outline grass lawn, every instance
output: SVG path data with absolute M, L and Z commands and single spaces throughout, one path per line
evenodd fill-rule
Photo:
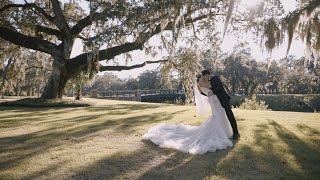
M 200 125 L 207 117 L 197 115 L 194 106 L 182 106 L 122 101 L 84 99 L 96 106 L 71 108 L 28 108 L 0 107 L 0 179 L 262 179 L 320 179 L 320 113 L 307 113 L 272 111 L 255 111 L 234 109 L 242 138 L 238 141 L 234 141 L 234 147 L 213 153 L 207 153 L 203 155 L 190 155 L 171 149 L 162 149 L 148 141 L 143 141 L 141 137 L 150 127 L 160 123 L 181 123 L 193 125 Z

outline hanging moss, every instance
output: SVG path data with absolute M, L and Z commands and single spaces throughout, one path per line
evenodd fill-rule
M 316 18 L 316 22 L 317 20 L 316 25 L 317 29 L 316 36 L 316 40 L 315 49 L 318 50 L 320 49 L 320 23 L 318 18 Z
M 275 48 L 275 46 L 279 44 L 280 42 L 281 36 L 281 32 L 276 22 L 272 17 L 265 25 L 265 29 L 264 33 L 267 39 L 265 43 L 266 48 L 270 51 Z
M 320 1 L 318 0 L 313 0 L 307 4 L 303 9 L 304 11 L 305 9 L 308 16 L 320 5 Z
M 289 17 L 288 19 L 288 30 L 287 28 L 288 36 L 288 42 L 287 55 L 290 49 L 293 38 L 293 35 L 299 21 L 299 20 L 301 13 L 296 13 Z
M 230 0 L 229 5 L 228 11 L 226 17 L 224 28 L 223 36 L 225 36 L 229 22 L 231 18 L 232 14 L 234 8 L 235 0 Z
M 306 35 L 306 42 L 308 46 L 311 42 L 310 43 L 311 37 L 311 25 L 309 22 Z
M 199 65 L 198 61 L 199 57 L 194 49 L 182 49 L 178 51 L 175 56 L 172 56 L 170 60 L 162 66 L 161 73 L 162 77 L 169 77 L 168 75 L 171 71 L 175 71 L 179 73 L 179 76 L 182 84 L 186 92 L 186 98 L 185 103 L 192 103 L 193 101 L 193 85 L 197 72 L 200 72 L 202 68 L 201 65 Z

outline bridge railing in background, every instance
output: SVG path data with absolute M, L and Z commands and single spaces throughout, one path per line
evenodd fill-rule
M 176 94 L 183 94 L 185 93 L 184 90 L 171 90 L 157 89 L 153 89 L 151 90 L 133 90 L 113 91 L 103 91 L 91 90 L 90 95 L 91 98 L 111 99 L 118 100 L 140 101 L 141 101 L 141 96 L 159 95 Z
M 185 93 L 184 90 L 171 90 L 167 89 L 169 90 L 161 89 L 154 89 L 152 90 L 140 90 L 141 94 L 141 96 L 153 95 L 166 94 L 183 94 Z

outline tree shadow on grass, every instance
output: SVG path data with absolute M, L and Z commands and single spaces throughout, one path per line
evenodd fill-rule
M 133 116 L 122 118 L 113 118 L 91 123 L 92 124 L 86 124 L 82 126 L 78 126 L 73 128 L 69 128 L 68 133 L 72 135 L 73 136 L 79 137 L 84 135 L 93 133 L 106 129 L 111 128 L 122 133 L 131 134 L 129 133 L 134 133 L 139 126 L 142 126 L 147 124 L 156 123 L 170 119 L 177 114 L 179 114 L 185 112 L 185 110 L 181 110 L 181 111 L 172 112 L 168 114 L 164 112 L 148 114 L 149 115 L 141 115 Z M 94 121 L 94 119 L 99 117 L 99 115 L 95 116 L 97 117 L 90 118 L 82 117 L 77 118 L 73 118 L 72 121 L 75 123 L 87 122 L 91 120 Z
M 53 124 L 47 129 L 25 134 L 7 137 L 0 137 L 0 153 L 8 154 L 5 158 L 0 160 L 0 171 L 13 167 L 20 164 L 25 160 L 46 152 L 53 148 L 67 144 L 71 146 L 82 141 L 85 141 L 88 136 L 95 136 L 95 133 L 108 129 L 112 129 L 112 130 L 127 134 L 134 133 L 138 127 L 150 123 L 155 123 L 169 119 L 170 119 L 176 114 L 185 112 L 183 110 L 169 113 L 163 112 L 144 115 L 130 116 L 125 118 L 117 117 L 110 119 L 95 121 L 101 115 L 92 115 L 88 117 L 84 116 L 77 117 L 70 119 L 62 119 L 59 121 L 68 121 L 68 124 L 60 124 L 62 125 Z
M 0 107 L 20 107 L 43 108 L 54 107 L 52 108 L 61 107 L 83 107 L 90 106 L 94 105 L 92 103 L 88 103 L 83 101 L 79 101 L 68 99 L 62 98 L 64 99 L 50 99 L 34 98 L 26 97 L 24 98 L 20 98 L 12 101 L 8 101 L 0 102 Z
M 227 155 L 231 148 L 213 153 L 207 153 L 203 155 L 192 155 L 180 152 L 176 150 L 160 148 L 149 141 L 143 141 L 143 144 L 141 148 L 129 153 L 118 152 L 97 162 L 93 165 L 85 168 L 70 178 L 75 179 L 159 179 L 163 180 L 168 179 L 202 179 L 212 174 L 212 169 L 216 166 L 220 159 Z
M 30 124 L 30 122 L 37 122 L 41 121 L 43 125 L 43 123 L 58 122 L 54 117 L 59 114 L 74 112 L 79 111 L 79 115 L 81 115 L 84 117 L 77 117 L 73 119 L 81 119 L 85 121 L 89 119 L 92 119 L 92 115 L 88 115 L 85 113 L 90 112 L 90 113 L 99 112 L 101 116 L 101 111 L 105 112 L 104 115 L 121 115 L 138 111 L 148 111 L 152 112 L 152 110 L 160 107 L 164 105 L 150 104 L 111 104 L 107 105 L 95 107 L 89 107 L 67 108 L 19 108 L 15 107 L 2 109 L 0 111 L 8 111 L 9 115 L 0 115 L 0 128 L 6 128 L 18 126 L 26 124 Z M 51 118 L 54 120 L 50 121 L 44 120 L 44 118 L 49 119 L 47 118 Z M 61 119 L 61 121 L 65 121 L 69 119 Z
M 289 153 L 294 156 L 295 160 L 299 167 L 300 171 L 298 172 L 292 172 L 292 177 L 298 177 L 310 179 L 310 178 L 319 177 L 320 163 L 319 165 L 320 159 L 320 140 L 318 136 L 310 136 L 304 140 L 303 140 L 298 136 L 294 133 L 283 126 L 274 121 L 269 120 L 270 125 L 272 125 L 280 139 L 287 144 Z M 319 131 L 316 130 L 305 125 L 297 125 L 298 129 L 303 129 L 303 131 L 308 131 L 312 134 L 319 134 Z M 310 143 L 313 144 L 314 145 L 310 145 Z
M 301 130 L 302 133 L 308 136 L 318 136 L 320 135 L 320 131 L 319 131 L 304 124 L 298 124 L 297 127 L 300 131 Z
M 245 121 L 247 119 L 241 118 L 240 118 L 236 116 L 236 120 L 237 122 L 240 121 Z
M 170 154 L 163 162 L 153 167 L 143 174 L 137 179 L 180 179 L 204 179 L 210 176 L 214 176 L 219 179 L 224 178 L 224 176 L 217 173 L 218 167 L 219 162 L 229 154 L 229 152 L 233 150 L 233 148 L 228 148 L 223 150 L 219 150 L 215 152 L 210 152 L 200 155 L 193 155 L 185 153 L 180 152 L 176 150 L 173 150 L 174 153 Z M 144 141 L 147 147 L 154 150 L 161 151 L 161 148 L 154 144 L 149 141 Z M 238 141 L 234 141 L 234 145 L 235 147 Z
M 319 138 L 316 140 L 318 145 L 314 147 L 310 147 L 310 145 L 301 139 L 294 133 L 273 120 L 268 120 L 268 123 L 256 125 L 254 132 L 254 143 L 242 145 L 237 151 L 238 153 L 226 158 L 220 165 L 220 173 L 225 175 L 231 179 L 293 179 L 312 179 L 319 176 L 320 163 L 319 165 L 320 158 L 319 145 L 320 145 Z M 306 140 L 310 142 L 310 139 Z
M 112 110 L 110 111 L 118 110 L 129 111 L 144 110 L 148 110 L 157 108 L 162 107 L 167 105 L 159 104 L 147 104 L 141 103 L 137 104 L 133 104 L 127 103 L 129 104 L 123 103 L 125 104 L 115 104 L 105 105 L 97 107 L 92 106 L 90 107 L 85 107 L 86 110 L 91 111 L 105 111 Z
M 53 118 L 58 114 L 67 113 L 71 111 L 71 109 L 69 108 L 11 108 L 6 110 L 8 112 L 4 113 L 7 115 L 1 115 L 0 113 L 0 128 L 7 128 L 19 126 L 28 124 L 36 122 L 42 121 L 46 118 Z
M 51 172 L 58 170 L 61 166 L 63 164 L 67 162 L 63 162 L 60 164 L 52 165 L 48 167 L 46 167 L 38 171 L 31 173 L 22 179 L 27 180 L 32 180 L 42 178 L 46 176 Z

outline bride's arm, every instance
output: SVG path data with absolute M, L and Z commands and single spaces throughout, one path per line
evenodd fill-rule
M 212 96 L 213 94 L 214 93 L 210 90 L 208 93 L 208 97 Z
M 213 95 L 213 93 L 211 89 L 204 87 L 203 88 L 207 91 L 202 92 L 204 91 L 201 89 L 202 86 L 198 84 L 197 86 L 199 91 L 199 92 L 203 93 L 209 97 Z

